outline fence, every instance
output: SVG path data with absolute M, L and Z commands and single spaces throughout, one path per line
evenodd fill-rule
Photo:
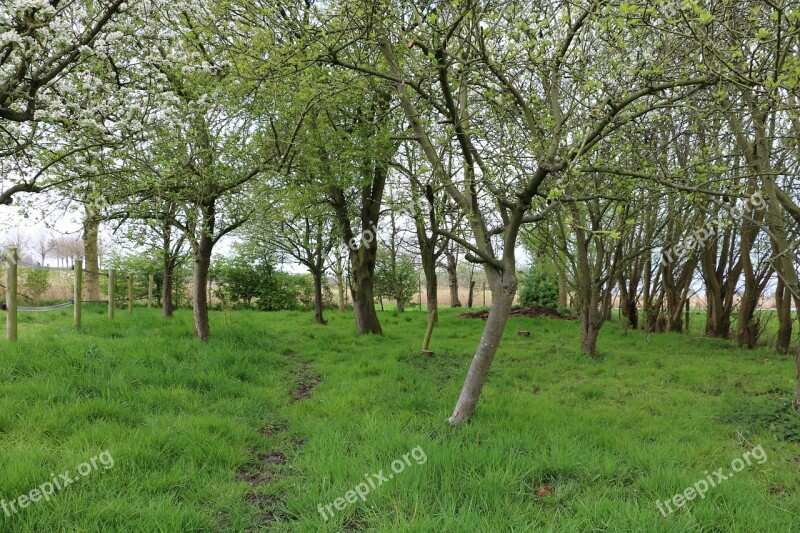
M 6 336 L 9 341 L 16 341 L 18 337 L 18 313 L 23 312 L 46 312 L 70 307 L 74 308 L 74 323 L 76 328 L 81 328 L 83 296 L 83 284 L 84 274 L 87 273 L 107 278 L 107 302 L 109 319 L 113 319 L 118 300 L 115 296 L 115 280 L 116 274 L 113 269 L 103 272 L 84 271 L 82 260 L 76 260 L 72 269 L 38 266 L 25 266 L 19 264 L 19 256 L 15 248 L 10 248 L 3 258 L 5 273 L 5 284 L 0 284 L 5 294 L 5 302 L 2 307 L 6 312 Z M 72 282 L 71 299 L 53 305 L 37 306 L 19 306 L 20 298 L 32 302 L 36 299 L 19 290 L 20 270 L 28 270 L 25 284 L 36 290 L 37 286 L 43 293 L 47 283 L 37 279 L 36 272 L 47 272 L 54 271 L 71 273 Z M 135 297 L 134 286 L 135 278 L 133 273 L 127 273 L 127 298 L 121 301 L 127 301 L 128 313 L 133 313 Z M 150 274 L 148 281 L 147 306 L 153 307 L 154 276 Z

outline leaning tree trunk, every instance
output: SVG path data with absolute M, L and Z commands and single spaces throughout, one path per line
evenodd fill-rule
M 463 387 L 453 413 L 448 420 L 451 425 L 456 425 L 470 418 L 474 413 L 483 387 L 486 381 L 487 376 L 505 329 L 517 290 L 517 279 L 514 273 L 500 275 L 487 273 L 490 279 L 490 284 L 492 295 L 492 303 L 481 339 L 471 364 Z
M 467 305 L 468 308 L 473 308 L 474 296 L 474 291 L 476 282 L 471 280 L 470 282 L 469 289 Z
M 770 238 L 774 259 L 774 265 L 776 274 L 785 287 L 784 300 L 788 303 L 777 309 L 780 327 L 776 349 L 780 353 L 788 353 L 791 344 L 792 320 L 791 305 L 792 293 L 796 296 L 800 295 L 800 282 L 791 253 L 793 249 L 790 245 L 783 211 L 779 200 L 780 190 L 777 186 L 774 174 L 770 172 L 762 172 L 762 187 L 769 199 L 767 203 L 767 224 L 770 230 Z M 766 137 L 763 116 L 759 116 L 754 122 L 757 140 L 756 145 L 757 170 L 765 171 L 770 170 L 768 162 L 770 154 Z
M 314 294 L 315 314 L 314 321 L 319 324 L 324 324 L 328 323 L 324 320 L 323 313 L 323 301 L 322 282 L 323 274 L 321 270 L 312 270 L 312 275 L 314 286 Z
M 797 352 L 796 357 L 796 393 L 795 404 L 794 406 L 796 411 L 800 411 L 800 342 L 798 342 Z M 798 306 L 798 310 L 800 313 L 800 306 Z
M 84 221 L 83 239 L 85 258 L 85 295 L 86 301 L 97 302 L 101 301 L 100 291 L 99 260 L 98 242 L 99 230 L 99 222 L 88 212 Z
M 195 335 L 201 341 L 207 340 L 210 336 L 210 331 L 208 309 L 208 276 L 210 265 L 211 255 L 213 248 L 213 242 L 210 236 L 204 234 L 200 239 L 195 255 L 195 259 L 193 277 L 193 300 L 195 328 Z

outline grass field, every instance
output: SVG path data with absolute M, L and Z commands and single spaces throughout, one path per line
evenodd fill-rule
M 579 354 L 579 323 L 546 319 L 511 319 L 475 419 L 465 427 L 451 428 L 446 425 L 483 324 L 444 309 L 432 345 L 434 357 L 419 354 L 425 314 L 381 312 L 385 337 L 355 337 L 351 315 L 329 314 L 329 326 L 316 326 L 305 313 L 213 312 L 211 341 L 201 346 L 192 337 L 191 312 L 182 310 L 170 322 L 145 309 L 107 321 L 102 306 L 86 307 L 82 333 L 71 330 L 71 310 L 21 316 L 19 344 L 0 344 L 0 497 L 7 505 L 65 472 L 81 479 L 37 502 L 0 515 L 1 531 L 454 531 L 620 531 L 790 532 L 800 530 L 800 447 L 759 417 L 793 396 L 795 361 L 763 350 L 743 351 L 724 341 L 630 332 L 624 337 L 613 322 L 601 332 L 599 361 Z M 758 445 L 764 452 L 764 462 L 753 462 L 665 518 L 657 506 L 721 468 L 728 473 L 733 462 Z M 350 504 L 353 488 L 370 493 Z M 516 336 L 516 329 L 531 330 L 530 338 Z

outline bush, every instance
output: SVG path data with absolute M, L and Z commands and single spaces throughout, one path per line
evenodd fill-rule
M 22 286 L 22 287 L 30 298 L 35 301 L 50 288 L 49 271 L 44 269 L 31 269 L 26 271 L 26 278 Z
M 388 250 L 381 248 L 377 257 L 375 272 L 375 296 L 381 299 L 395 300 L 399 295 L 404 306 L 409 303 L 418 290 L 419 274 L 412 257 L 406 254 L 399 254 L 393 269 L 392 262 Z
M 312 275 L 297 275 L 278 271 L 272 263 L 262 258 L 239 255 L 232 258 L 223 258 L 216 261 L 210 273 L 214 295 L 222 301 L 222 307 L 235 307 L 256 308 L 263 311 L 296 310 L 306 311 L 314 309 L 314 288 Z M 323 278 L 323 300 L 329 302 L 332 298 L 330 289 Z
M 557 276 L 544 272 L 540 272 L 535 267 L 521 279 L 520 301 L 525 307 L 538 306 L 549 307 L 554 308 L 558 306 L 558 299 L 559 289 Z

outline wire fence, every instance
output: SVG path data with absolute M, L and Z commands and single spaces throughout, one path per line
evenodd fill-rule
M 58 311 L 73 306 L 74 323 L 77 328 L 81 328 L 82 304 L 94 301 L 107 303 L 109 319 L 113 319 L 116 307 L 127 306 L 129 313 L 133 313 L 135 303 L 141 300 L 146 302 L 148 307 L 152 307 L 154 300 L 154 275 L 145 275 L 145 295 L 138 295 L 136 291 L 136 281 L 142 277 L 131 272 L 124 276 L 117 283 L 117 276 L 112 269 L 105 272 L 84 271 L 80 260 L 75 261 L 72 268 L 66 268 L 24 264 L 19 261 L 16 250 L 12 249 L 0 259 L 0 278 L 6 282 L 0 285 L 0 298 L 6 317 L 7 340 L 14 342 L 18 339 L 19 313 Z M 102 284 L 105 284 L 105 300 L 100 296 Z M 90 283 L 83 283 L 86 279 L 85 274 L 89 274 L 92 279 Z M 88 298 L 84 298 L 84 292 L 88 293 Z

